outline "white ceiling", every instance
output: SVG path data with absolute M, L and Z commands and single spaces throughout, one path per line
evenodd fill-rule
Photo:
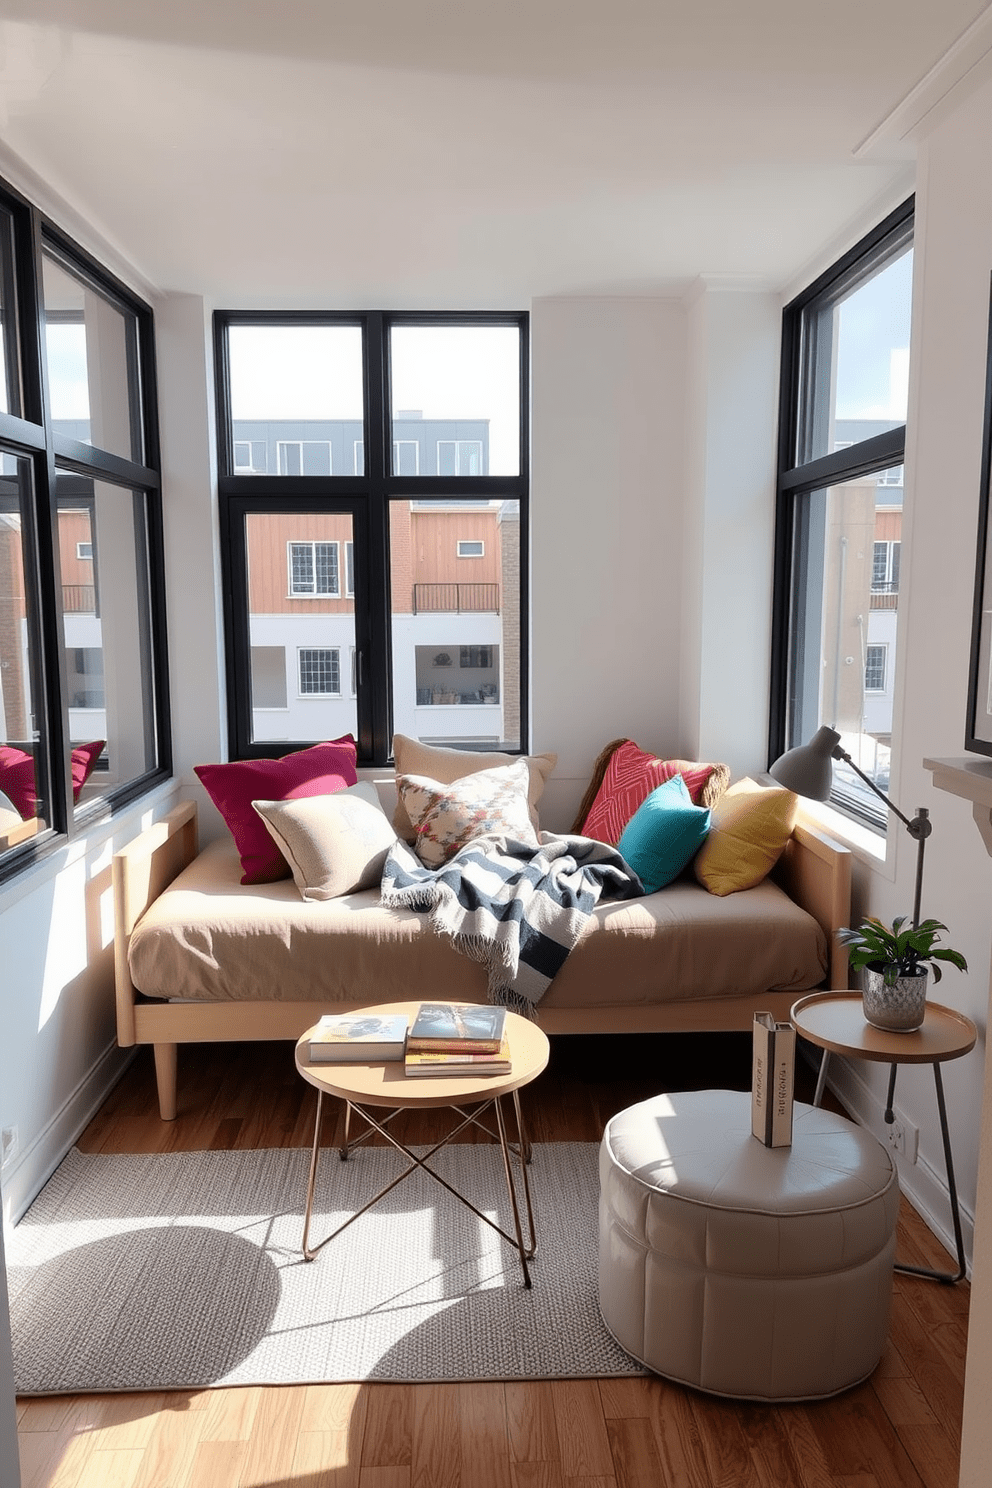
M 680 287 L 700 274 L 750 276 L 776 287 L 789 283 L 836 234 L 912 181 L 903 147 L 854 153 L 988 6 L 977 0 L 448 0 L 0 0 L 0 140 L 158 289 L 194 292 L 228 305 L 503 307 L 548 294 L 641 293 Z

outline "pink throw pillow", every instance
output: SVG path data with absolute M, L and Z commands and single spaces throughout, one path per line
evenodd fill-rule
M 290 876 L 291 868 L 270 835 L 264 822 L 252 807 L 252 800 L 278 801 L 332 793 L 357 783 L 357 746 L 351 734 L 279 758 L 242 761 L 194 766 L 196 773 L 229 828 L 239 852 L 243 872 L 241 884 L 262 884 Z
M 13 746 L 0 746 L 0 789 L 12 802 L 24 820 L 29 820 L 37 814 L 37 795 L 34 757 Z M 78 802 L 81 791 L 106 743 L 106 740 L 96 740 L 73 748 L 71 755 L 71 771 L 74 802 Z
M 581 835 L 613 845 L 617 844 L 625 828 L 639 807 L 652 791 L 678 774 L 684 778 L 693 805 L 713 806 L 729 784 L 729 769 L 726 765 L 674 760 L 663 760 L 640 749 L 633 741 L 627 740 L 616 749 L 611 757 L 601 784 L 581 830 Z

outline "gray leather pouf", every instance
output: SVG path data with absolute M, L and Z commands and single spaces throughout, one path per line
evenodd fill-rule
M 606 1326 L 628 1352 L 659 1374 L 718 1395 L 761 1400 L 800 1400 L 832 1395 L 866 1378 L 878 1363 L 888 1331 L 899 1194 L 897 1173 L 888 1152 L 870 1133 L 832 1112 L 795 1103 L 792 1147 L 768 1149 L 752 1136 L 750 1094 L 716 1090 L 660 1095 L 617 1114 L 606 1127 L 600 1154 L 600 1305 Z

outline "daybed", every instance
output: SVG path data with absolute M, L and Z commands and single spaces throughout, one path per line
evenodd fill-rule
M 424 915 L 384 908 L 374 887 L 319 903 L 304 901 L 291 878 L 259 885 L 243 885 L 234 842 L 215 841 L 198 853 L 196 805 L 185 802 L 117 853 L 113 863 L 118 1041 L 123 1046 L 153 1044 L 162 1119 L 175 1117 L 177 1045 L 190 1041 L 296 1039 L 324 1009 L 344 1010 L 423 995 L 482 1001 L 487 997 L 485 971 L 431 929 Z M 772 876 L 755 887 L 719 898 L 688 877 L 640 898 L 600 904 L 536 1011 L 540 1024 L 549 1034 L 749 1030 L 755 1009 L 785 1017 L 798 994 L 817 986 L 847 986 L 847 961 L 835 931 L 850 921 L 850 854 L 812 824 L 797 823 Z

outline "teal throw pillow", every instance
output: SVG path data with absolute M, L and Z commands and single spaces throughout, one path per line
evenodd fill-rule
M 693 804 L 682 775 L 675 775 L 651 792 L 628 823 L 619 840 L 618 851 L 641 880 L 646 892 L 654 892 L 674 880 L 690 862 L 704 841 L 710 828 L 710 809 Z

